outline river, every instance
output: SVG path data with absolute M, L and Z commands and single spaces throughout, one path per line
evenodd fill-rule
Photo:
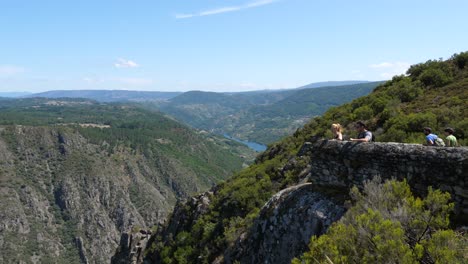
M 224 137 L 230 139 L 231 139 L 237 142 L 241 143 L 258 152 L 261 152 L 266 150 L 268 146 L 254 142 L 247 141 L 236 138 L 233 137 L 226 134 L 223 134 Z

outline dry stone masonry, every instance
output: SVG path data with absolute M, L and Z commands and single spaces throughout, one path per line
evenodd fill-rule
M 451 193 L 456 206 L 455 211 L 457 219 L 466 222 L 468 218 L 468 148 L 464 147 L 453 148 L 445 147 L 432 147 L 415 144 L 391 143 L 358 143 L 343 141 L 318 140 L 318 141 L 305 143 L 298 156 L 308 155 L 310 159 L 310 170 L 307 177 L 312 183 L 326 187 L 340 187 L 349 188 L 354 185 L 362 186 L 365 181 L 379 176 L 383 179 L 390 179 L 394 178 L 400 180 L 406 179 L 414 192 L 419 195 L 425 195 L 430 185 L 435 189 L 440 189 Z

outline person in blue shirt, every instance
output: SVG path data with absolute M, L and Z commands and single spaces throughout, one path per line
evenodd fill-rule
M 426 140 L 426 144 L 424 145 L 432 146 L 436 145 L 435 144 L 436 139 L 437 141 L 438 136 L 434 134 L 432 134 L 432 129 L 429 127 L 425 127 L 424 126 L 423 131 L 426 136 L 425 138 Z

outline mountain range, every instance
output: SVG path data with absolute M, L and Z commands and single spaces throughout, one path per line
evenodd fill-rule
M 64 98 L 85 98 L 95 100 L 101 102 L 117 102 L 140 101 L 158 101 L 171 99 L 183 93 L 181 92 L 171 92 L 149 91 L 117 90 L 54 90 L 39 93 L 19 92 L 0 92 L 0 97 L 27 97 Z M 312 83 L 295 89 L 315 88 L 331 86 L 338 86 L 365 83 L 368 81 L 330 81 L 328 82 L 324 82 Z M 225 93 L 228 94 L 240 94 L 249 95 L 248 98 L 255 94 L 263 94 L 263 95 L 281 93 L 295 90 L 293 89 L 284 89 L 280 90 L 264 90 L 245 92 Z
M 142 101 L 153 101 L 166 100 L 174 97 L 182 93 L 179 92 L 168 92 L 146 91 L 139 91 L 117 90 L 55 90 L 45 92 L 29 94 L 23 97 L 27 97 L 60 98 L 85 98 L 95 100 L 101 102 L 119 102 Z
M 327 109 L 371 92 L 380 82 L 356 81 L 330 81 L 309 84 L 295 89 L 269 90 L 263 90 L 246 92 L 224 93 L 196 91 L 191 91 L 183 93 L 175 92 L 153 92 L 110 90 L 95 90 L 51 91 L 27 95 L 27 97 L 66 98 L 85 98 L 103 102 L 140 102 L 150 109 L 162 111 L 195 128 L 209 131 L 222 135 L 226 134 L 239 139 L 264 144 L 269 144 L 293 132 L 307 122 L 310 118 L 321 114 Z
M 306 123 L 310 118 L 320 115 L 328 109 L 369 93 L 382 82 L 362 82 L 357 84 L 298 89 L 265 93 L 233 93 L 229 94 L 195 91 L 182 94 L 166 101 L 149 107 L 155 107 L 185 123 L 197 128 L 215 132 L 221 134 L 227 134 L 234 137 L 264 144 L 268 144 L 292 133 Z M 329 85 L 334 84 L 331 82 L 320 85 Z
M 318 192 L 319 195 L 299 196 L 298 200 L 327 210 L 327 225 L 314 224 L 320 235 L 344 214 L 345 206 L 335 207 L 331 201 L 343 202 L 349 196 L 340 189 L 320 189 L 307 182 L 307 173 L 317 170 L 331 178 L 330 172 L 313 166 L 312 159 L 300 151 L 313 138 L 332 138 L 329 125 L 340 122 L 346 135 L 355 135 L 354 126 L 358 120 L 364 121 L 380 142 L 423 143 L 422 127 L 430 126 L 439 136 L 448 125 L 453 128 L 461 146 L 468 144 L 468 52 L 453 55 L 448 61 L 432 60 L 411 66 L 406 75 L 395 76 L 391 81 L 270 92 L 234 93 L 210 93 L 194 91 L 138 104 L 130 102 L 107 103 L 84 99 L 55 98 L 1 99 L 0 104 L 0 250 L 0 262 L 5 263 L 108 263 L 113 254 L 113 263 L 123 263 L 137 254 L 147 262 L 166 263 L 220 263 L 224 260 L 235 262 L 246 258 L 245 252 L 257 252 L 258 246 L 245 248 L 250 230 L 267 230 L 268 235 L 257 235 L 271 245 L 278 242 L 270 236 L 280 233 L 263 218 L 287 225 L 292 218 L 276 218 L 279 207 L 284 212 L 291 211 L 291 206 L 276 207 L 267 201 L 280 201 L 281 194 Z M 186 126 L 158 110 L 164 111 L 181 120 L 193 121 L 192 126 L 267 143 L 286 132 L 276 133 L 275 129 L 301 122 L 306 123 L 279 141 L 274 142 L 247 167 L 253 154 L 234 141 Z M 146 245 L 131 240 L 132 236 L 119 234 L 129 232 L 148 239 Z M 135 248 L 125 253 L 119 240 L 128 246 L 135 242 Z M 245 135 L 260 131 L 275 137 Z M 310 240 L 301 233 L 289 239 Z M 362 165 L 346 160 L 351 170 Z M 353 149 L 355 145 L 342 142 L 345 150 Z M 393 144 L 388 144 L 396 153 L 400 150 Z M 456 186 L 455 190 L 465 196 L 464 190 Z M 297 214 L 297 220 L 310 210 Z M 308 248 L 300 248 L 299 254 L 305 253 Z M 456 156 L 456 149 L 449 151 Z
M 361 208 L 359 203 L 350 209 L 351 213 L 361 210 L 362 214 L 345 218 L 324 240 L 313 238 L 309 249 L 305 246 L 310 238 L 302 237 L 308 226 L 301 226 L 301 218 L 306 212 L 316 212 L 321 221 L 335 221 L 342 212 L 329 204 L 330 199 L 343 202 L 348 193 L 343 191 L 339 184 L 331 188 L 320 188 L 320 183 L 332 181 L 334 177 L 345 181 L 357 179 L 346 177 L 348 173 L 368 164 L 370 174 L 379 175 L 387 172 L 375 169 L 374 158 L 350 160 L 345 156 L 363 144 L 370 150 L 381 148 L 381 160 L 392 161 L 385 150 L 400 153 L 404 147 L 394 143 L 377 145 L 370 143 L 338 142 L 344 146 L 340 151 L 325 148 L 333 158 L 330 167 L 338 165 L 337 159 L 348 165 L 346 170 L 332 174 L 329 170 L 314 166 L 315 162 L 311 156 L 326 158 L 323 153 L 317 152 L 306 154 L 304 149 L 311 140 L 333 138 L 329 128 L 332 123 L 340 123 L 344 129 L 344 133 L 353 136 L 358 133 L 354 128 L 357 121 L 364 121 L 380 142 L 420 143 L 419 145 L 407 144 L 405 148 L 414 148 L 404 158 L 411 160 L 419 158 L 425 159 L 432 155 L 443 163 L 449 152 L 453 155 L 461 181 L 455 183 L 454 190 L 443 185 L 439 188 L 466 198 L 466 148 L 447 148 L 439 150 L 421 146 L 425 141 L 425 136 L 422 132 L 423 127 L 431 127 L 433 132 L 441 137 L 446 126 L 453 128 L 460 145 L 466 146 L 468 140 L 468 52 L 462 52 L 445 61 L 433 60 L 411 66 L 405 75 L 397 76 L 375 88 L 372 93 L 331 109 L 309 121 L 305 126 L 286 138 L 273 144 L 257 158 L 254 164 L 206 192 L 176 206 L 172 217 L 154 234 L 144 240 L 148 243 L 139 255 L 127 255 L 127 257 L 139 257 L 137 263 L 241 263 L 254 263 L 260 250 L 266 259 L 283 253 L 270 249 L 281 243 L 280 236 L 289 237 L 280 250 L 286 251 L 295 250 L 295 258 L 305 253 L 303 262 L 298 260 L 294 263 L 313 263 L 315 254 L 321 253 L 324 262 L 341 263 L 354 256 L 361 261 L 369 255 L 377 261 L 392 255 L 389 260 L 411 258 L 413 263 L 462 263 L 466 256 L 467 236 L 447 229 L 450 217 L 447 210 L 442 217 L 436 215 L 451 208 L 454 204 L 434 205 L 443 200 L 447 202 L 451 196 L 430 188 L 426 202 L 407 194 L 409 189 L 402 189 L 398 183 L 388 183 L 399 195 L 408 197 L 398 200 L 390 194 L 390 186 L 380 190 L 376 187 L 362 194 L 352 190 L 350 196 L 359 199 L 365 199 L 370 204 Z M 406 216 L 407 210 L 399 205 L 391 212 L 383 207 L 385 203 L 393 204 L 397 202 L 423 211 L 421 220 Z M 304 231 L 295 237 L 274 228 L 278 226 L 289 226 L 298 213 L 299 219 L 292 228 Z M 330 223 L 322 224 L 315 220 L 309 224 L 317 228 L 316 236 L 321 235 Z M 119 250 L 113 259 L 113 264 L 128 258 Z M 402 167 L 407 164 L 398 163 L 387 168 L 390 172 Z M 321 179 L 308 179 L 308 174 L 323 174 Z M 395 253 L 405 247 L 409 250 L 407 255 Z M 419 242 L 414 243 L 414 232 L 420 233 Z M 396 244 L 395 234 L 401 234 L 401 244 Z M 289 263 L 292 256 L 288 256 L 278 263 Z M 418 163 L 419 166 L 432 168 L 433 164 Z M 359 222 L 358 226 L 349 224 L 351 218 Z M 298 208 L 291 210 L 290 203 L 298 203 Z M 318 147 L 326 145 L 327 140 L 317 142 Z M 392 226 L 399 231 L 386 233 Z M 309 210 L 310 200 L 315 200 L 313 208 Z M 319 193 L 321 198 L 317 199 L 312 193 Z M 300 242 L 304 246 L 291 248 Z M 373 196 L 383 200 L 376 203 Z M 394 214 L 396 218 L 389 218 L 388 214 Z M 303 182 L 312 181 L 308 187 Z M 457 224 L 466 225 L 466 220 Z M 408 219 L 415 222 L 408 225 Z M 415 171 L 408 169 L 409 175 Z M 428 177 L 424 174 L 417 177 Z M 438 174 L 431 177 L 442 177 Z
M 177 200 L 207 189 L 248 164 L 255 152 L 234 141 L 195 130 L 166 117 L 162 113 L 146 110 L 131 104 L 118 104 L 100 103 L 86 99 L 51 99 L 36 98 L 2 100 L 0 104 L 0 209 L 0 263 L 108 263 L 119 241 L 120 234 L 133 226 L 150 226 L 163 221 Z

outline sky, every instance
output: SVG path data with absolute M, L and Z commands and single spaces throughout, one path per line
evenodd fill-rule
M 288 88 L 294 88 L 315 82 L 351 80 L 387 80 L 396 75 L 405 73 L 410 65 L 440 58 L 447 59 L 453 54 L 468 51 L 468 1 L 464 0 L 269 0 L 87 0 L 74 1 L 19 0 L 0 0 L 0 92 L 36 92 L 53 90 L 100 89 L 155 91 L 180 91 L 197 90 L 222 92 Z

